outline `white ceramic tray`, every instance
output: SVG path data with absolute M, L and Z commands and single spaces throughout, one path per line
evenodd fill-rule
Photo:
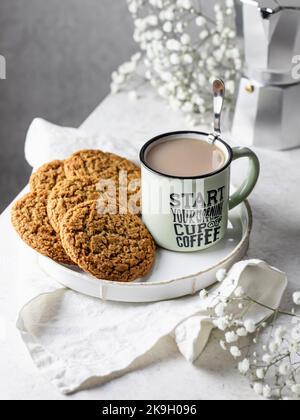
M 250 233 L 252 226 L 252 217 L 250 205 L 246 202 L 230 212 L 229 228 L 226 237 L 217 245 L 207 250 L 188 254 L 172 252 L 161 249 L 158 250 L 154 267 L 149 276 L 137 282 L 127 284 L 97 279 L 75 267 L 71 268 L 57 263 L 43 256 L 39 256 L 40 267 L 49 275 L 64 286 L 86 295 L 105 300 L 127 302 L 152 302 L 176 298 L 196 293 L 216 282 L 216 273 L 221 268 L 229 269 L 232 265 L 243 258 L 248 250 Z

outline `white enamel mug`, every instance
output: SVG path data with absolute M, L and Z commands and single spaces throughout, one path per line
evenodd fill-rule
M 147 161 L 147 155 L 151 149 L 159 143 L 174 140 L 192 138 L 201 141 L 210 142 L 208 133 L 192 131 L 182 131 L 178 132 L 167 133 L 154 138 L 145 144 L 140 153 L 140 157 L 142 168 L 142 212 L 143 220 L 158 245 L 169 250 L 181 252 L 191 252 L 204 250 L 215 245 L 224 238 L 228 227 L 228 212 L 245 200 L 250 194 L 256 185 L 260 171 L 260 165 L 257 157 L 249 148 L 231 148 L 226 142 L 219 138 L 214 143 L 223 153 L 226 158 L 223 166 L 217 171 L 196 177 L 176 177 L 154 170 Z M 240 158 L 248 158 L 250 164 L 247 178 L 236 192 L 230 197 L 230 173 L 232 161 Z

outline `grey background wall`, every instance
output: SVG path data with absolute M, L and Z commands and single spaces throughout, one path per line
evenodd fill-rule
M 108 92 L 111 72 L 132 53 L 137 49 L 132 39 L 132 21 L 127 9 L 125 0 L 0 0 L 0 55 L 5 56 L 7 63 L 7 80 L 0 80 L 0 213 L 27 182 L 31 170 L 24 160 L 23 147 L 27 129 L 33 118 L 39 116 L 61 125 L 78 126 Z
M 78 126 L 109 91 L 110 77 L 112 71 L 138 49 L 132 38 L 133 26 L 132 19 L 127 10 L 126 0 L 0 0 L 0 55 L 5 56 L 7 63 L 7 80 L 0 80 L 0 213 L 27 182 L 30 170 L 24 159 L 23 147 L 27 129 L 33 118 L 39 116 L 61 125 Z M 202 5 L 211 10 L 214 0 L 201 0 Z

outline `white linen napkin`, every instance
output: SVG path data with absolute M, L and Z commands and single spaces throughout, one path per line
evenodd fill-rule
M 84 131 L 79 129 L 58 126 L 40 118 L 35 118 L 31 124 L 26 137 L 25 148 L 25 157 L 28 162 L 33 168 L 37 168 L 52 160 L 61 160 L 65 159 L 75 152 L 82 149 L 100 149 L 104 151 L 115 153 L 128 158 L 134 161 L 138 160 L 138 152 L 142 145 L 137 142 L 133 144 L 128 140 L 125 145 L 122 138 L 111 137 L 107 135 L 101 135 L 101 132 L 94 136 L 86 135 Z
M 108 302 L 87 297 L 62 287 L 52 279 L 39 267 L 37 254 L 20 242 L 22 266 L 20 272 L 20 283 L 24 292 L 24 305 L 20 312 L 17 326 L 34 362 L 41 372 L 64 394 L 68 394 L 109 381 L 125 373 L 135 367 L 135 363 L 160 351 L 159 344 L 164 337 L 173 335 L 179 350 L 188 361 L 194 362 L 204 350 L 214 327 L 208 308 L 214 305 L 212 296 L 202 300 L 196 295 L 174 300 L 147 304 L 132 304 Z M 26 143 L 26 156 L 31 165 L 36 167 L 52 159 L 63 159 L 73 151 L 89 147 L 100 147 L 114 152 L 121 153 L 117 146 L 106 143 L 104 147 L 101 138 L 90 139 L 79 130 L 58 127 L 41 120 L 35 120 L 30 129 Z M 230 297 L 240 285 L 251 297 L 270 307 L 277 308 L 287 285 L 286 275 L 260 260 L 250 260 L 238 263 L 230 271 L 229 276 L 232 281 L 219 284 L 215 287 L 224 297 Z M 268 314 L 268 310 L 254 305 L 252 311 L 247 315 L 255 322 L 261 322 Z M 134 147 L 132 147 L 130 158 L 134 156 Z

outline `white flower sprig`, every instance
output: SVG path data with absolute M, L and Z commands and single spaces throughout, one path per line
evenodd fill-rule
M 250 379 L 253 389 L 255 393 L 268 399 L 300 399 L 300 314 L 294 308 L 290 312 L 269 307 L 247 295 L 242 288 L 238 287 L 234 292 L 233 297 L 225 298 L 215 292 L 211 295 L 205 290 L 201 291 L 200 298 L 204 299 L 213 298 L 213 304 L 210 310 L 213 323 L 225 336 L 220 342 L 221 349 L 229 352 L 237 362 L 239 372 Z M 266 318 L 257 324 L 247 316 L 255 305 L 267 310 L 269 314 Z M 228 278 L 225 271 L 221 270 L 217 275 L 218 282 L 233 281 Z M 300 292 L 295 292 L 293 296 L 293 302 L 296 306 L 300 306 Z M 245 337 L 252 338 L 245 346 Z M 287 318 L 292 322 L 286 322 Z
M 130 13 L 133 17 L 135 26 L 134 39 L 140 46 L 141 52 L 128 62 L 124 64 L 113 74 L 111 89 L 112 93 L 124 90 L 133 79 L 138 69 L 143 63 L 143 77 L 158 91 L 159 95 L 167 100 L 173 109 L 182 111 L 191 125 L 204 123 L 208 112 L 212 111 L 211 90 L 211 82 L 216 78 L 222 77 L 226 83 L 228 103 L 231 103 L 235 93 L 236 83 L 239 78 L 242 66 L 240 52 L 237 46 L 236 37 L 234 0 L 217 0 L 214 9 L 214 19 L 204 15 L 199 2 L 195 0 L 127 0 Z M 131 91 L 131 98 L 137 97 Z

